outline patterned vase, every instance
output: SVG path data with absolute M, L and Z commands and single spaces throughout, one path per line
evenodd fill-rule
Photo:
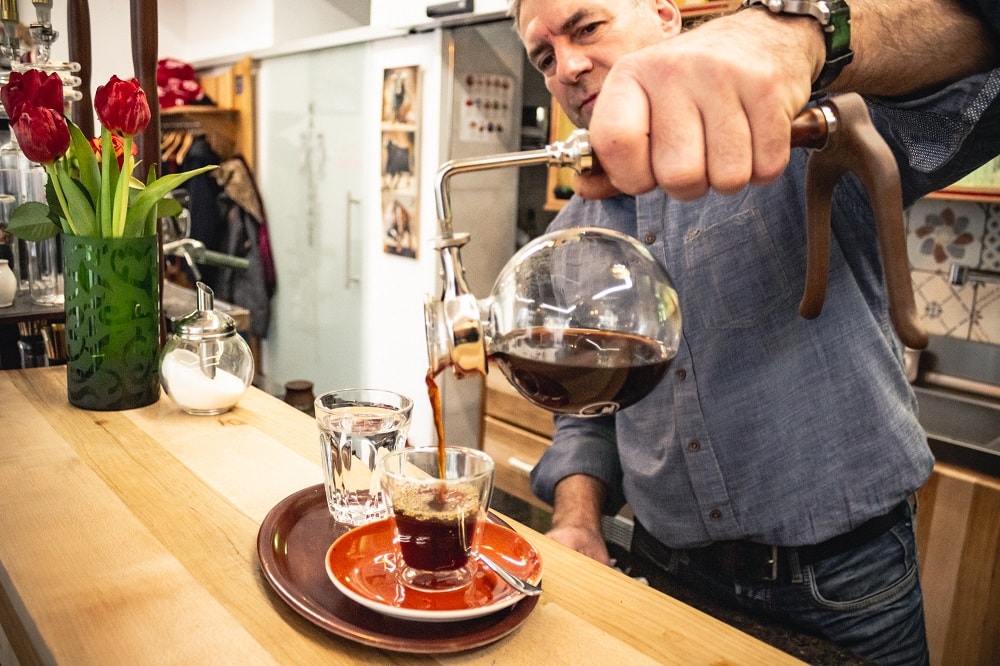
M 158 237 L 112 239 L 81 237 L 63 234 L 62 241 L 66 315 L 68 399 L 71 404 L 84 409 L 108 411 L 136 408 L 156 402 L 160 395 L 158 366 L 159 346 L 159 310 Z

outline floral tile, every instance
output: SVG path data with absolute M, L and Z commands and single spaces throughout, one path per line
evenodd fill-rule
M 950 284 L 946 276 L 920 270 L 912 272 L 913 284 L 917 309 L 926 330 L 930 334 L 968 339 L 970 320 L 973 307 L 974 289 L 972 285 L 957 287 Z
M 914 204 L 906 213 L 907 223 L 907 248 L 912 268 L 947 273 L 952 262 L 957 262 L 972 267 L 979 265 L 983 237 L 986 224 L 986 208 L 982 203 L 934 199 L 922 199 Z
M 970 340 L 994 344 L 1000 344 L 1000 285 L 988 284 L 980 284 L 976 286 L 976 290 L 970 335 Z

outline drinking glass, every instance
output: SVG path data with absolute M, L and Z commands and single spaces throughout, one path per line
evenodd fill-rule
M 405 448 L 388 455 L 380 463 L 380 477 L 395 532 L 394 546 L 397 550 L 397 579 L 406 586 L 425 591 L 447 591 L 465 586 L 473 580 L 476 570 L 474 559 L 485 523 L 494 482 L 494 461 L 482 451 L 460 447 L 444 447 L 442 461 L 438 447 L 424 448 Z
M 59 252 L 58 238 L 50 238 L 40 241 L 26 243 L 29 290 L 31 301 L 40 305 L 55 306 L 64 304 L 64 285 Z
M 37 304 L 51 306 L 64 305 L 64 289 L 61 258 L 59 252 L 59 242 L 55 237 L 44 240 L 26 243 L 27 255 L 27 274 L 31 301 Z M 23 201 L 46 202 L 45 187 L 48 177 L 46 171 L 40 167 L 35 167 L 23 172 L 21 182 L 23 189 Z
M 10 255 L 11 267 L 18 281 L 18 292 L 28 292 L 27 255 L 27 241 L 13 236 L 6 231 L 14 211 L 22 201 L 21 173 L 18 169 L 0 168 L 0 224 L 3 228 Z
M 320 434 L 326 495 L 330 512 L 336 522 L 350 526 L 357 526 L 386 517 L 387 511 L 375 470 L 379 460 L 404 445 L 410 424 L 413 401 L 400 394 L 387 390 L 355 388 L 338 390 L 324 393 L 315 399 L 315 415 Z

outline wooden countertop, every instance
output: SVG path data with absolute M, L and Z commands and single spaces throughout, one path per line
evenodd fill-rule
M 119 412 L 93 412 L 72 408 L 66 400 L 64 367 L 0 371 L 0 636 L 0 664 L 215 663 L 345 664 L 378 662 L 490 664 L 555 663 L 783 664 L 800 662 L 745 634 L 580 555 L 519 524 L 511 522 L 540 552 L 544 565 L 544 591 L 537 606 L 515 632 L 487 646 L 452 655 L 421 656 L 384 652 L 321 630 L 291 610 L 272 590 L 257 561 L 257 530 L 270 509 L 289 494 L 322 481 L 315 425 L 307 415 L 257 389 L 251 389 L 235 410 L 217 417 L 186 416 L 167 396 L 148 408 Z

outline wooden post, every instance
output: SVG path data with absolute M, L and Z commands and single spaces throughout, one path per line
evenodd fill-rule
M 158 57 L 158 39 L 157 0 L 131 0 L 131 22 L 133 67 L 140 85 L 146 94 L 151 113 L 151 121 L 146 130 L 136 138 L 138 146 L 140 164 L 135 174 L 138 179 L 145 182 L 147 173 L 150 168 L 156 167 L 159 176 L 160 146 L 160 131 L 159 108 L 156 80 L 156 73 Z
M 92 55 L 91 42 L 91 27 L 88 0 L 70 0 L 67 9 L 67 19 L 69 28 L 68 43 L 70 60 L 82 65 L 78 75 L 81 81 L 80 90 L 83 98 L 72 106 L 72 119 L 88 139 L 94 137 L 94 112 L 92 103 L 91 84 Z
M 149 169 L 156 168 L 157 176 L 162 175 L 159 168 L 160 156 L 160 118 L 156 76 L 158 57 L 158 31 L 157 0 L 131 0 L 131 38 L 133 65 L 139 83 L 146 95 L 151 114 L 151 120 L 145 131 L 137 137 L 139 164 L 135 176 L 145 183 Z M 162 249 L 163 235 L 161 225 L 157 222 L 157 233 L 160 238 L 158 267 L 160 286 L 160 340 L 161 346 L 166 342 L 167 334 L 163 303 L 163 283 L 165 274 L 164 259 Z

